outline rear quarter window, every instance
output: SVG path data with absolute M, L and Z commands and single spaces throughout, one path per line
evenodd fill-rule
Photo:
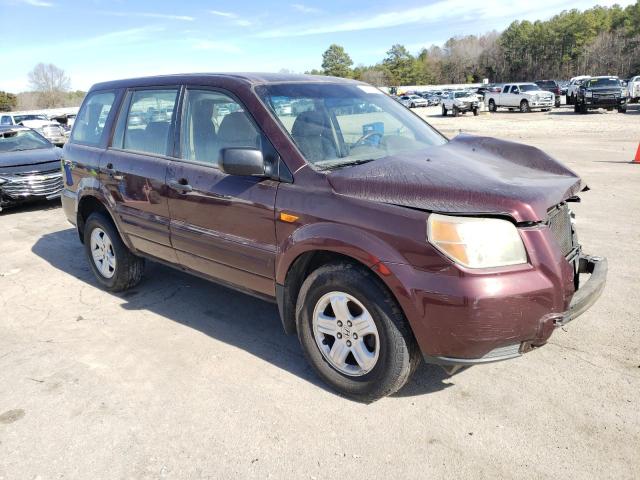
M 75 143 L 90 145 L 99 145 L 101 142 L 106 122 L 116 97 L 116 91 L 102 91 L 98 92 L 90 93 L 85 100 L 77 116 L 71 136 L 71 141 Z

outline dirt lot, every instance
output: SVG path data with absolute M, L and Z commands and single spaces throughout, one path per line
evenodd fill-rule
M 576 207 L 580 237 L 586 251 L 609 257 L 609 285 L 595 307 L 566 328 L 556 332 L 548 345 L 514 361 L 470 368 L 448 378 L 438 367 L 422 365 L 411 383 L 399 393 L 368 406 L 348 401 L 326 390 L 306 364 L 295 338 L 283 335 L 275 306 L 157 265 L 150 265 L 144 283 L 124 295 L 112 295 L 97 289 L 75 233 L 57 205 L 42 205 L 2 212 L 0 220 L 0 480 L 67 478 L 350 478 L 640 478 L 640 305 L 638 301 L 640 260 L 640 165 L 628 165 L 640 140 L 640 111 L 637 106 L 625 116 L 614 112 L 580 116 L 565 108 L 549 113 L 508 113 L 443 119 L 435 107 L 419 112 L 450 136 L 463 132 L 508 138 L 541 147 L 581 173 L 591 188 Z

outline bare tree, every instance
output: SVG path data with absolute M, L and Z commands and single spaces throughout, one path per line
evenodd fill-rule
M 53 64 L 38 63 L 28 75 L 29 82 L 32 90 L 39 94 L 39 99 L 40 107 L 47 108 L 51 108 L 59 106 L 64 100 L 65 94 L 70 88 L 70 79 L 63 70 Z

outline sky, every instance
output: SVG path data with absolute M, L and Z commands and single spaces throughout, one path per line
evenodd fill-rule
M 258 0 L 184 0 L 171 2 L 154 0 L 0 0 L 0 30 L 2 34 L 2 59 L 0 65 L 0 90 L 16 93 L 29 89 L 27 74 L 38 62 L 52 63 L 68 72 L 73 89 L 87 90 L 93 83 L 120 78 L 171 73 L 240 71 L 276 72 L 283 69 L 300 73 L 320 66 L 322 54 L 331 43 L 343 45 L 356 64 L 370 65 L 381 60 L 392 44 L 402 43 L 413 53 L 433 44 L 441 45 L 450 37 L 504 29 L 514 20 L 547 19 L 565 9 L 585 9 L 595 5 L 630 4 L 633 0 L 536 0 L 483 0 L 479 1 L 459 0 L 398 1 L 364 0 L 292 0 L 288 1 Z

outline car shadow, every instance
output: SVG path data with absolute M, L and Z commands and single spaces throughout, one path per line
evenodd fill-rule
M 276 305 L 155 262 L 148 261 L 143 280 L 137 287 L 119 294 L 111 294 L 123 300 L 122 308 L 131 311 L 149 311 L 173 321 L 202 332 L 210 337 L 241 349 L 325 390 L 333 393 L 318 377 L 304 357 L 296 336 L 284 334 Z M 31 251 L 59 270 L 87 284 L 100 288 L 84 257 L 84 252 L 74 227 L 43 235 L 32 247 Z M 404 397 L 421 395 L 438 391 L 453 385 L 442 381 L 449 377 L 438 367 L 422 364 L 408 384 L 396 396 Z
M 3 207 L 0 212 L 0 216 L 5 216 L 40 210 L 49 210 L 56 209 L 61 207 L 61 203 L 60 199 L 55 199 L 51 200 L 39 200 L 31 202 L 15 205 Z

